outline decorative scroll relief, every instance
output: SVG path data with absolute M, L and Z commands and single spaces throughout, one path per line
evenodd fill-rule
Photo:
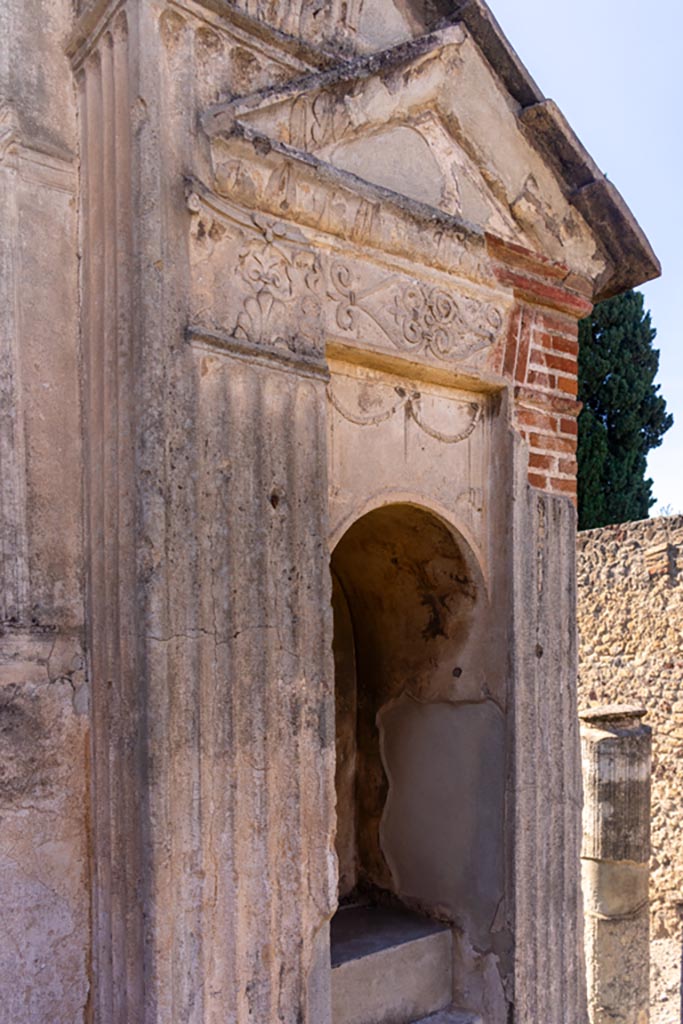
M 481 406 L 475 400 L 467 404 L 469 420 L 461 430 L 453 433 L 445 432 L 428 423 L 422 407 L 422 395 L 419 391 L 407 389 L 401 386 L 394 387 L 397 399 L 385 408 L 376 412 L 354 411 L 341 402 L 330 383 L 327 388 L 329 401 L 335 409 L 344 419 L 358 426 L 376 426 L 390 419 L 402 409 L 406 418 L 414 421 L 423 432 L 435 440 L 445 444 L 456 444 L 465 440 L 472 435 L 481 417 Z M 454 403 L 449 399 L 450 404 L 466 405 L 462 402 Z
M 417 354 L 425 352 L 442 361 L 463 360 L 493 345 L 503 324 L 503 313 L 491 302 L 485 302 L 421 281 L 402 282 L 396 275 L 361 289 L 351 270 L 345 263 L 334 262 L 330 269 L 330 296 L 336 303 L 335 319 L 337 327 L 347 333 L 357 334 L 362 328 L 363 317 L 369 319 L 397 349 Z

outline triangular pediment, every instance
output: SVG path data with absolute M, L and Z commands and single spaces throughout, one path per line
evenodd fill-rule
M 416 108 L 400 119 L 371 124 L 349 137 L 330 144 L 317 154 L 339 169 L 417 201 L 436 207 L 451 215 L 503 237 L 516 238 L 520 232 L 506 206 L 497 199 L 474 160 L 450 133 L 442 118 L 435 111 Z
M 524 245 L 573 265 L 591 278 L 599 275 L 603 267 L 596 242 L 584 220 L 564 197 L 553 172 L 528 141 L 505 95 L 465 28 L 457 24 L 423 39 L 353 63 L 354 67 L 313 75 L 280 91 L 271 91 L 214 108 L 205 120 L 211 131 L 228 133 L 240 127 L 293 150 L 310 155 L 341 172 L 439 210 L 483 231 Z
M 453 218 L 477 231 L 517 243 L 563 263 L 592 281 L 606 281 L 614 277 L 610 252 L 604 248 L 605 223 L 616 218 L 626 222 L 630 216 L 616 192 L 605 192 L 609 186 L 548 100 L 523 109 L 505 87 L 465 24 L 460 22 L 405 44 L 310 75 L 288 85 L 216 105 L 204 114 L 204 127 L 216 144 L 214 164 L 225 164 L 231 140 L 238 144 L 247 140 L 336 173 L 351 190 L 362 183 Z M 576 189 L 577 160 L 582 188 Z

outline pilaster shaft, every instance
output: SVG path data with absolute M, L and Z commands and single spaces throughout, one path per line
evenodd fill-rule
M 626 706 L 610 706 L 582 712 L 582 752 L 584 793 L 582 867 L 590 1024 L 647 1024 L 649 1017 L 649 911 L 648 900 L 650 829 L 651 729 L 642 722 L 644 709 Z

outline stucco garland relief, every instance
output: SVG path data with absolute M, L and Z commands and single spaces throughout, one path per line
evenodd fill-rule
M 380 504 L 392 501 L 425 502 L 431 507 L 440 509 L 447 519 L 462 528 L 484 566 L 485 479 L 481 468 L 485 466 L 490 436 L 484 424 L 485 397 L 477 393 L 427 386 L 418 390 L 413 382 L 331 360 L 331 378 L 327 385 L 330 441 L 330 476 L 333 520 L 347 523 Z
M 463 429 L 455 433 L 448 433 L 437 429 L 426 421 L 421 402 L 422 396 L 420 392 L 400 386 L 394 388 L 397 399 L 385 409 L 375 413 L 355 412 L 343 404 L 335 393 L 332 384 L 329 384 L 327 390 L 329 400 L 337 412 L 348 421 L 359 426 L 372 426 L 379 425 L 392 417 L 402 409 L 405 417 L 414 421 L 425 434 L 442 443 L 449 444 L 456 444 L 465 440 L 473 433 L 480 419 L 481 413 L 481 405 L 475 401 L 468 403 L 469 421 Z M 466 403 L 458 402 L 452 403 L 463 407 Z

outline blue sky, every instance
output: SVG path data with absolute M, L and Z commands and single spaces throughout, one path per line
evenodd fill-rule
M 663 266 L 662 278 L 642 288 L 656 328 L 660 360 L 658 383 L 676 422 L 649 460 L 649 475 L 653 478 L 655 502 L 651 515 L 665 509 L 683 513 L 683 203 L 683 5 L 682 0 L 662 0 L 649 6 L 629 0 L 574 0 L 570 5 L 550 0 L 489 0 L 489 4 L 501 27 L 546 96 L 555 100 L 596 162 L 619 189 L 648 236 Z

